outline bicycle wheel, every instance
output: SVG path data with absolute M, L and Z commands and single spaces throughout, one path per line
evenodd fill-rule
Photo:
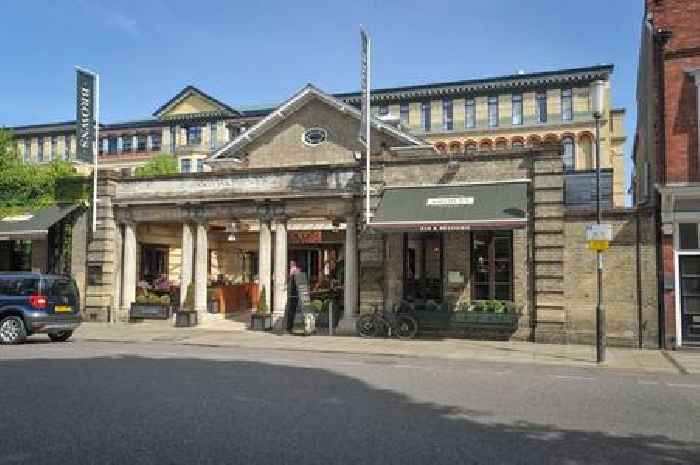
M 366 314 L 368 315 L 363 315 L 357 320 L 356 327 L 358 334 L 362 337 L 375 337 L 378 330 L 377 323 L 373 314 Z
M 408 315 L 397 315 L 396 333 L 397 337 L 401 339 L 411 339 L 415 337 L 418 331 L 418 325 L 416 320 L 412 317 Z

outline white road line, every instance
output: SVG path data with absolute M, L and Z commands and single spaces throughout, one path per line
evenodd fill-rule
M 657 381 L 650 381 L 638 380 L 638 383 L 642 385 L 657 385 L 660 383 Z
M 694 388 L 696 389 L 700 388 L 700 385 L 694 384 L 686 384 L 666 383 L 667 386 L 674 387 L 690 388 Z
M 552 377 L 559 379 L 571 380 L 588 381 L 594 381 L 595 379 L 596 378 L 578 376 L 562 375 L 549 375 Z

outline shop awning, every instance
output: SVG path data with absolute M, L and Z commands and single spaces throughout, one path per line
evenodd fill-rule
M 527 182 L 512 182 L 507 183 L 472 184 L 468 185 L 387 188 L 384 192 L 376 213 L 369 226 L 384 229 L 413 230 L 429 231 L 434 230 L 505 229 L 524 227 L 527 219 Z
M 64 204 L 44 208 L 35 212 L 12 215 L 0 219 L 0 240 L 20 240 L 43 239 L 48 235 L 49 228 L 79 207 L 79 204 Z

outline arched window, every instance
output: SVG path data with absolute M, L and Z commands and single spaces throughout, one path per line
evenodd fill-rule
M 571 171 L 575 169 L 575 147 L 573 138 L 569 136 L 562 138 L 563 152 L 562 156 L 563 158 L 564 171 Z
M 582 169 L 594 169 L 594 156 L 592 138 L 589 134 L 584 134 L 579 137 L 579 149 L 581 152 Z

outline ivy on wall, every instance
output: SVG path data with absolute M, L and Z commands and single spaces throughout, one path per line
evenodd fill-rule
M 32 211 L 61 202 L 73 202 L 90 199 L 91 185 L 88 178 L 77 174 L 69 162 L 61 160 L 57 160 L 44 164 L 25 163 L 19 159 L 16 149 L 16 144 L 10 131 L 0 128 L 0 217 L 27 211 Z

